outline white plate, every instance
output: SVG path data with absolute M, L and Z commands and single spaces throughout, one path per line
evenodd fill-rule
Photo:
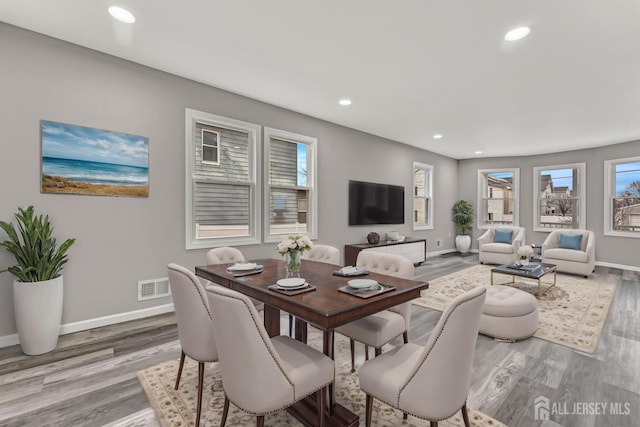
M 256 269 L 257 265 L 256 263 L 237 263 L 229 267 L 229 270 L 237 271 L 241 271 L 252 270 Z
M 277 285 L 282 288 L 288 288 L 286 289 L 302 287 L 306 285 L 305 279 L 303 278 L 284 278 L 286 279 L 281 279 L 277 281 Z
M 372 279 L 353 279 L 348 281 L 348 286 L 355 289 L 360 289 L 369 288 L 373 286 L 378 284 L 378 282 Z

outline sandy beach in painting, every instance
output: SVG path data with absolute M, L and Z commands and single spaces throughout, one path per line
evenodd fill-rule
M 42 192 L 49 193 L 63 193 L 76 194 L 99 195 L 121 196 L 130 197 L 148 197 L 148 186 L 120 185 L 106 185 L 94 184 L 69 180 L 65 178 L 47 175 L 43 175 L 42 180 Z

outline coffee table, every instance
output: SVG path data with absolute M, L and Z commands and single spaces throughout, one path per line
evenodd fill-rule
M 538 286 L 538 290 L 535 296 L 538 298 L 556 285 L 557 275 L 557 266 L 554 264 L 540 263 L 541 267 L 533 271 L 510 267 L 510 264 L 501 265 L 492 269 L 491 270 L 491 285 L 494 285 L 494 274 L 512 275 L 512 279 L 511 283 L 515 283 L 515 278 L 516 276 L 534 280 L 537 280 Z M 551 273 L 553 273 L 553 282 L 542 291 L 542 283 L 541 278 Z

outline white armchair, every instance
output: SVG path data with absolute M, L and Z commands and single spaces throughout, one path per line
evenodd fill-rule
M 524 227 L 508 226 L 497 226 L 489 228 L 478 240 L 479 246 L 479 259 L 480 263 L 500 264 L 507 264 L 516 261 L 518 257 L 518 249 L 525 244 L 526 233 Z M 509 231 L 512 234 L 508 240 Z
M 593 272 L 595 264 L 595 236 L 593 232 L 588 230 L 574 229 L 569 230 L 555 230 L 551 232 L 542 245 L 542 263 L 549 263 L 557 265 L 557 271 L 582 275 L 586 277 Z

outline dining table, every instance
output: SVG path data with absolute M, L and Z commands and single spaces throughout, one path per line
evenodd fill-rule
M 335 328 L 345 324 L 419 297 L 421 291 L 428 288 L 428 283 L 370 272 L 358 277 L 340 275 L 341 266 L 304 259 L 299 275 L 310 285 L 303 293 L 279 292 L 274 286 L 280 279 L 287 278 L 286 263 L 281 259 L 268 259 L 250 260 L 259 267 L 253 271 L 230 271 L 231 264 L 204 265 L 195 267 L 195 274 L 212 282 L 235 290 L 264 303 L 264 325 L 269 336 L 281 335 L 280 321 L 281 310 L 290 314 L 295 318 L 295 338 L 306 343 L 308 325 L 312 325 L 323 332 L 323 353 L 334 359 L 333 337 Z M 335 401 L 333 387 L 330 387 L 328 403 L 329 410 L 326 426 L 359 426 L 359 416 Z M 317 418 L 315 396 L 310 396 L 290 407 L 290 413 L 306 426 L 315 426 Z M 366 296 L 348 292 L 350 280 L 363 278 L 370 279 L 377 282 L 383 290 Z

